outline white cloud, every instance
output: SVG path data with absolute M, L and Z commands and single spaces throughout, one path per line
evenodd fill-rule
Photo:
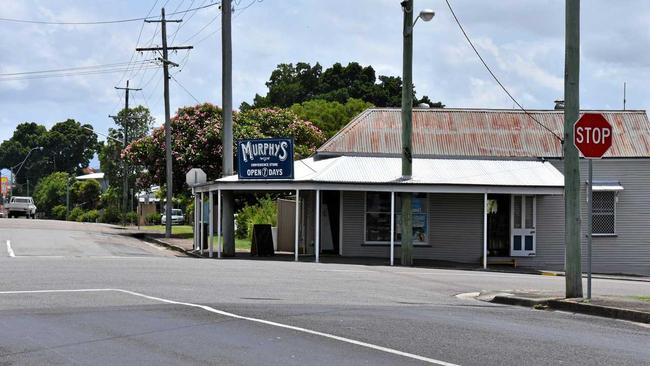
M 325 68 L 336 62 L 346 63 L 354 61 L 373 66 L 378 74 L 402 75 L 402 15 L 398 0 L 265 1 L 255 3 L 243 13 L 236 11 L 233 21 L 233 103 L 236 108 L 243 101 L 251 101 L 256 93 L 264 94 L 267 89 L 264 84 L 277 64 L 284 62 L 320 62 Z M 552 108 L 552 101 L 562 97 L 564 57 L 564 0 L 501 0 L 496 2 L 472 1 L 453 1 L 456 13 L 490 66 L 515 97 L 528 108 Z M 650 83 L 650 53 L 644 51 L 650 40 L 650 33 L 644 31 L 650 18 L 650 3 L 644 0 L 629 0 L 612 6 L 611 1 L 593 0 L 583 4 L 581 98 L 584 107 L 600 108 L 620 104 L 623 82 L 628 81 L 628 108 L 647 108 L 650 99 L 645 86 Z M 123 94 L 112 89 L 130 78 L 132 87 L 144 87 L 145 91 L 133 93 L 133 103 L 144 104 L 144 96 L 159 124 L 163 122 L 162 77 L 160 72 L 140 71 L 137 67 L 133 72 L 0 83 L 0 105 L 3 115 L 0 125 L 0 140 L 9 138 L 16 123 L 34 121 L 48 125 L 69 118 L 93 123 L 99 131 L 106 131 L 113 123 L 107 116 L 122 108 Z M 47 26 L 0 22 L 0 46 L 4 49 L 1 72 L 27 71 L 128 61 L 132 57 L 141 28 L 140 46 L 161 43 L 156 25 L 137 22 L 97 26 Z M 414 36 L 414 81 L 417 92 L 454 107 L 512 107 L 512 103 L 485 70 L 467 44 L 443 2 L 417 2 L 418 7 L 433 7 L 437 14 L 431 23 L 418 22 Z M 1 11 L 5 17 L 54 20 L 99 20 L 142 17 L 152 8 L 153 0 L 142 1 L 118 0 L 107 2 L 54 2 L 47 0 L 6 1 Z M 189 42 L 195 46 L 183 71 L 175 76 L 198 100 L 221 104 L 221 40 L 219 32 L 199 43 L 206 35 L 220 28 L 218 20 Z M 219 14 L 217 6 L 197 12 L 192 18 L 187 15 L 174 43 L 180 45 Z M 194 104 L 194 100 L 171 81 L 171 113 L 180 106 Z M 188 1 L 169 0 L 167 12 L 188 7 Z M 185 53 L 170 54 L 172 60 L 183 61 Z M 158 56 L 152 53 L 134 56 L 136 60 Z M 179 25 L 169 24 L 170 37 Z

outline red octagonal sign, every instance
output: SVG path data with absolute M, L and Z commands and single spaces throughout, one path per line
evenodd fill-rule
M 574 125 L 574 144 L 585 158 L 601 158 L 608 150 L 612 144 L 612 125 L 599 113 L 585 113 Z

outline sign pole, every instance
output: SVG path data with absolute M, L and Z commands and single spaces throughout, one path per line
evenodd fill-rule
M 611 125 L 602 114 L 594 113 L 585 113 L 574 125 L 574 145 L 583 155 L 588 161 L 587 202 L 587 250 L 588 254 L 587 267 L 587 294 L 586 299 L 591 300 L 592 264 L 592 243 L 593 221 L 593 159 L 599 159 L 612 147 L 613 129 Z M 581 274 L 580 279 L 583 279 Z
M 587 241 L 588 259 L 587 268 L 588 272 L 587 287 L 587 299 L 590 300 L 591 298 L 592 282 L 592 251 L 593 213 L 593 165 L 592 167 L 593 160 L 588 158 L 588 178 L 587 197 L 588 201 L 587 234 Z

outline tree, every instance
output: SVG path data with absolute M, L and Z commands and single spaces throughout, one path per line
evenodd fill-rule
M 86 210 L 95 209 L 97 208 L 100 200 L 101 189 L 100 185 L 96 180 L 88 179 L 89 180 L 76 181 L 71 188 L 71 199 L 75 206 L 81 207 Z
M 349 98 L 344 104 L 334 101 L 328 101 L 320 99 L 315 99 L 291 106 L 290 110 L 302 119 L 311 121 L 316 126 L 325 134 L 327 138 L 331 137 L 350 121 L 357 115 L 366 109 L 373 107 L 373 105 L 360 99 Z
M 51 216 L 53 208 L 58 205 L 66 205 L 66 193 L 70 176 L 67 172 L 55 172 L 41 179 L 36 186 L 33 195 L 34 202 L 38 209 L 46 214 L 46 216 Z
M 32 185 L 36 184 L 41 178 L 55 171 L 63 171 L 72 174 L 76 174 L 83 168 L 87 167 L 96 150 L 97 144 L 97 137 L 92 131 L 92 126 L 87 124 L 83 125 L 72 119 L 55 124 L 49 131 L 43 126 L 36 123 L 22 123 L 17 126 L 12 137 L 0 144 L 0 167 L 9 168 L 22 162 L 32 148 L 42 146 L 43 150 L 35 150 L 25 162 L 20 172 L 16 177 L 16 189 L 13 194 L 23 194 L 27 189 L 27 180 Z
M 221 176 L 222 168 L 222 129 L 221 108 L 208 103 L 179 109 L 176 115 L 171 119 L 172 137 L 173 174 L 174 178 L 173 185 L 174 193 L 185 192 L 185 173 L 192 168 L 202 168 L 207 174 L 209 179 L 215 179 Z M 308 156 L 324 141 L 324 135 L 318 128 L 309 122 L 303 120 L 289 110 L 268 108 L 270 109 L 256 109 L 233 114 L 233 133 L 235 140 L 246 138 L 282 137 L 293 137 L 295 142 L 295 153 L 296 159 Z M 139 176 L 138 184 L 139 188 L 147 188 L 153 185 L 165 186 L 165 148 L 164 129 L 161 127 L 153 130 L 152 134 L 135 141 L 125 149 L 125 155 L 131 164 L 139 165 L 146 170 Z
M 295 65 L 291 64 L 281 64 L 273 71 L 269 80 L 266 84 L 268 91 L 265 96 L 256 95 L 252 105 L 245 102 L 241 104 L 240 110 L 245 111 L 256 108 L 279 107 L 284 108 L 310 100 L 321 99 L 328 101 L 334 101 L 344 104 L 350 98 L 360 99 L 379 107 L 401 107 L 401 78 L 396 76 L 377 76 L 372 66 L 363 66 L 355 62 L 350 63 L 346 66 L 336 63 L 324 71 L 319 63 L 312 67 L 308 63 L 300 62 Z M 418 102 L 413 89 L 414 100 Z
M 69 119 L 65 121 L 57 123 L 47 133 L 42 146 L 44 147 L 43 153 L 52 162 L 52 171 L 63 171 L 72 174 L 80 173 L 82 169 L 87 167 L 91 159 L 93 158 L 98 146 L 97 140 L 97 136 L 92 130 L 92 126 L 88 124 L 82 124 L 73 119 Z
M 125 171 L 122 157 L 123 151 L 123 144 L 117 141 L 124 141 L 124 130 L 127 129 L 127 145 L 147 135 L 151 129 L 155 120 L 151 115 L 149 110 L 141 105 L 128 110 L 122 109 L 114 120 L 118 128 L 110 128 L 108 134 L 109 138 L 99 146 L 98 151 L 101 171 L 105 173 L 111 187 L 115 189 L 118 195 L 122 196 L 124 175 Z M 141 169 L 137 166 L 129 166 L 129 187 L 134 187 L 137 176 L 141 175 Z
M 301 119 L 293 112 L 287 109 L 269 108 L 262 109 L 254 109 L 244 112 L 238 113 L 234 115 L 234 126 L 233 133 L 235 140 L 255 138 L 282 137 L 292 137 L 294 140 L 294 147 L 295 159 L 301 159 L 310 156 L 325 140 L 325 136 L 321 130 L 309 121 Z
M 155 119 L 151 116 L 150 111 L 145 107 L 140 105 L 134 108 L 124 109 L 120 111 L 114 120 L 118 128 L 118 133 L 122 134 L 126 128 L 127 134 L 127 144 L 148 134 L 154 123 Z

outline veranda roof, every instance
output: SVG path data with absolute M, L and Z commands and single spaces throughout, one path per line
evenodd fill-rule
M 401 179 L 401 159 L 389 157 L 340 156 L 332 158 L 316 160 L 310 158 L 294 162 L 294 180 L 249 180 L 239 179 L 237 175 L 222 178 L 210 183 L 194 188 L 198 192 L 220 190 L 317 190 L 378 191 L 462 193 L 557 194 L 563 194 L 564 177 L 551 163 L 540 160 L 451 159 L 429 159 L 419 158 L 413 159 L 413 170 L 412 179 L 406 180 Z

